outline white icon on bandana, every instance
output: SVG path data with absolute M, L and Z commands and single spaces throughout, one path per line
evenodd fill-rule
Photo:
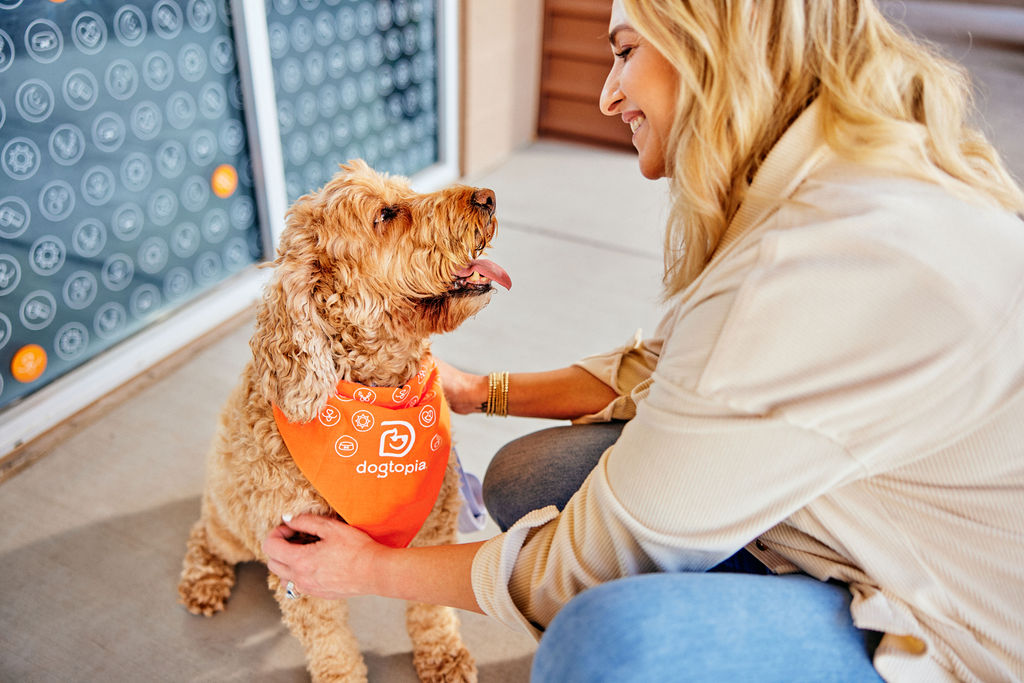
M 331 427 L 337 424 L 341 418 L 341 414 L 339 410 L 331 405 L 326 405 L 320 412 L 318 416 L 320 422 L 327 427 Z
M 375 394 L 372 389 L 364 388 L 359 388 L 354 393 L 354 397 L 358 400 L 365 403 L 372 403 L 375 399 Z
M 412 448 L 415 442 L 415 432 L 412 426 L 408 422 L 400 421 L 386 421 L 381 423 L 382 427 L 391 426 L 390 430 L 386 428 L 381 435 L 379 453 L 380 457 L 400 458 L 406 456 Z
M 368 431 L 373 428 L 375 421 L 373 416 L 368 410 L 360 410 L 353 414 L 351 420 L 353 426 L 357 431 L 364 432 Z
M 437 417 L 436 410 L 430 405 L 425 405 L 421 410 L 418 418 L 421 425 L 425 427 L 431 427 L 436 421 Z
M 358 450 L 358 442 L 352 437 L 348 435 L 343 435 L 335 442 L 335 451 L 340 457 L 347 458 L 353 456 Z

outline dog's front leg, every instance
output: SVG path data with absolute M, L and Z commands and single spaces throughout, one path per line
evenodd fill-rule
M 406 615 L 408 631 L 413 642 L 413 664 L 421 681 L 433 683 L 475 683 L 477 679 L 477 667 L 472 656 L 464 645 L 459 632 L 459 621 L 454 609 L 447 607 L 417 603 L 408 603 Z
M 314 683 L 342 682 L 347 683 L 366 683 L 367 671 L 357 640 L 348 625 L 348 604 L 343 600 L 328 600 L 306 596 L 289 598 L 277 575 L 269 573 L 268 582 L 278 602 L 286 625 L 303 646 L 307 662 L 307 667 Z

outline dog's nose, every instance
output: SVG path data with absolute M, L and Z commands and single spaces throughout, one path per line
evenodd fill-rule
M 489 216 L 493 215 L 495 210 L 495 195 L 493 191 L 489 189 L 477 189 L 473 194 L 471 198 L 471 203 L 476 207 L 484 211 Z

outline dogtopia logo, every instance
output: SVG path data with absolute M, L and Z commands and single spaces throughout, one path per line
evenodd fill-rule
M 380 437 L 379 457 L 401 458 L 407 455 L 415 444 L 416 435 L 412 425 L 404 421 L 383 421 L 380 427 L 385 428 Z
M 393 473 L 408 476 L 417 472 L 422 472 L 427 469 L 427 465 L 426 461 L 421 460 L 413 462 L 403 463 L 395 461 L 387 461 L 380 463 L 369 463 L 365 460 L 355 467 L 358 474 L 365 474 L 374 475 L 378 478 L 384 479 Z

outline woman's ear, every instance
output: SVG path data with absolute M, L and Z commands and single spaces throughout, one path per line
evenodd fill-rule
M 258 307 L 256 331 L 250 343 L 253 354 L 258 385 L 262 394 L 280 408 L 290 421 L 300 423 L 311 421 L 335 391 L 339 372 L 332 351 L 332 342 L 329 325 L 323 318 L 315 297 L 317 285 L 320 278 L 320 251 L 315 234 L 315 211 L 308 200 L 300 200 L 289 213 L 289 224 L 283 236 L 275 273 L 265 290 L 264 297 Z

